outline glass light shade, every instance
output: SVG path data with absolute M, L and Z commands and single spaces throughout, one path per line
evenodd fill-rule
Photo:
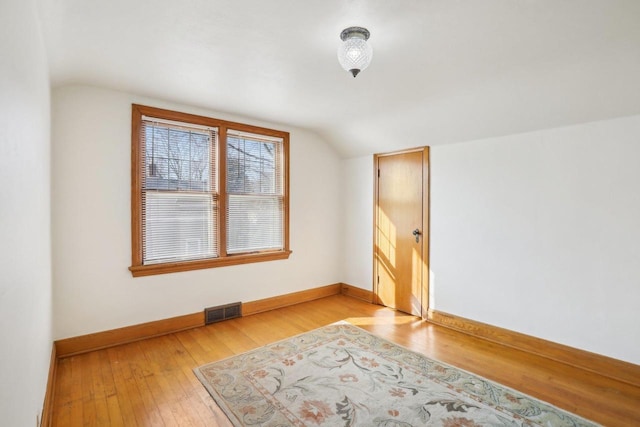
M 352 27 L 342 31 L 341 38 L 343 41 L 338 50 L 338 59 L 343 69 L 350 71 L 354 78 L 361 71 L 368 67 L 372 58 L 372 48 L 367 42 L 370 33 L 365 29 L 358 27 Z

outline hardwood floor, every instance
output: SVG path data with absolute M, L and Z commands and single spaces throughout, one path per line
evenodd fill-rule
M 138 342 L 61 359 L 58 363 L 53 408 L 52 426 L 226 426 L 230 424 L 192 372 L 194 367 L 227 357 L 344 319 L 373 333 L 431 357 L 475 373 L 607 426 L 631 426 L 640 424 L 640 388 L 533 355 L 469 336 L 446 328 L 427 323 L 411 316 L 345 296 L 337 295 L 322 299 Z

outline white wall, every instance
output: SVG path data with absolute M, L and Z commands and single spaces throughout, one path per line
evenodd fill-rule
M 342 164 L 344 177 L 342 211 L 344 232 L 343 245 L 343 282 L 348 284 L 368 290 L 372 290 L 373 261 L 373 219 L 374 215 L 373 206 L 374 189 L 373 180 L 373 155 L 349 159 L 345 159 Z
M 372 156 L 340 160 L 324 141 L 307 132 L 102 89 L 74 85 L 53 91 L 53 211 L 56 338 L 74 336 L 199 311 L 205 306 L 264 298 L 342 281 L 366 289 L 372 289 Z M 640 169 L 635 164 L 640 155 L 640 116 L 431 148 L 431 232 L 432 308 L 516 331 L 640 364 L 638 303 L 640 299 L 640 270 L 634 268 L 640 254 Z M 290 130 L 292 134 L 291 209 L 291 241 L 294 252 L 290 260 L 133 279 L 127 269 L 130 263 L 129 173 L 130 104 L 134 102 Z
M 0 261 L 0 424 L 10 426 L 33 426 L 41 411 L 45 392 L 52 344 L 51 325 L 51 252 L 50 203 L 49 85 L 45 52 L 37 17 L 35 2 L 19 0 L 0 1 L 0 150 Z
M 78 86 L 54 89 L 52 96 L 53 185 L 52 202 L 55 328 L 56 339 L 116 328 L 201 311 L 204 307 L 240 301 L 250 301 L 340 282 L 340 246 L 341 218 L 337 206 L 341 200 L 340 188 L 341 174 L 340 159 L 331 147 L 314 134 L 287 126 L 260 122 L 109 90 Z M 287 260 L 135 278 L 128 271 L 131 261 L 130 220 L 130 143 L 132 102 L 269 127 L 290 132 L 290 202 L 290 243 L 294 254 Z
M 582 349 L 640 364 L 640 162 L 640 115 L 568 127 L 450 145 L 431 147 L 431 308 Z M 371 230 L 371 208 L 373 181 L 371 156 L 344 161 L 346 225 L 343 244 L 347 258 L 345 282 L 371 290 L 372 246 L 366 231 Z
M 635 363 L 640 364 L 640 199 L 640 115 L 575 126 L 432 148 L 431 261 L 435 299 L 431 304 L 435 309 Z

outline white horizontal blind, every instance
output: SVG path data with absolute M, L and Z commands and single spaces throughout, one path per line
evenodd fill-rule
M 227 253 L 232 254 L 279 250 L 284 249 L 284 155 L 282 139 L 229 130 L 227 131 L 226 152 L 227 225 Z
M 165 121 L 143 116 L 140 139 L 144 156 L 141 156 L 142 198 L 143 264 L 153 264 L 218 257 L 217 235 L 217 193 L 215 159 L 218 136 L 217 129 L 181 123 Z

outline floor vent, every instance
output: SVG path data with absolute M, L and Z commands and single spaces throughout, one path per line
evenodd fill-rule
M 205 316 L 205 325 L 229 319 L 241 317 L 242 316 L 241 303 L 237 302 L 221 306 L 205 308 L 204 312 Z

